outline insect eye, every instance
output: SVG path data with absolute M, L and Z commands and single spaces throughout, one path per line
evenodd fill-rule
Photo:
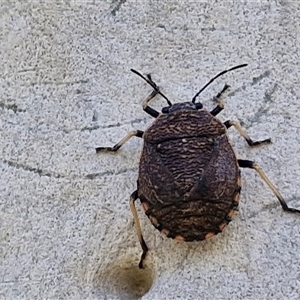
M 169 113 L 169 108 L 171 107 L 165 107 L 163 108 L 162 109 L 162 113 L 165 114 Z
M 195 106 L 197 110 L 204 108 L 203 107 L 202 103 L 198 102 L 199 103 L 195 103 Z

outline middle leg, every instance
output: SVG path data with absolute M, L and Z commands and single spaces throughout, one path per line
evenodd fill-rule
M 139 130 L 135 130 L 130 132 L 120 141 L 112 147 L 97 147 L 96 149 L 96 153 L 107 151 L 111 152 L 115 152 L 120 149 L 122 145 L 123 145 L 131 138 L 135 136 L 136 137 L 142 138 L 144 133 L 143 131 Z
M 269 144 L 271 143 L 271 139 L 269 138 L 264 140 L 258 141 L 253 141 L 241 126 L 238 122 L 229 120 L 224 123 L 227 129 L 231 127 L 232 126 L 234 126 L 236 129 L 244 139 L 245 139 L 249 146 L 253 147 L 256 146 L 264 144 Z

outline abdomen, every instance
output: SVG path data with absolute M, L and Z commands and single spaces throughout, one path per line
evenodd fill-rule
M 229 222 L 237 206 L 240 190 L 240 175 L 235 155 L 228 141 L 227 136 L 224 134 L 220 136 L 206 137 L 193 137 L 164 141 L 158 144 L 145 145 L 140 164 L 139 184 L 138 193 L 146 213 L 155 227 L 164 233 L 169 237 L 187 241 L 206 239 L 222 231 Z M 145 172 L 149 164 L 154 168 Z

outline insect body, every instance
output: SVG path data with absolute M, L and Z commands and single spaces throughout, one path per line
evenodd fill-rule
M 208 239 L 222 231 L 231 220 L 238 206 L 241 188 L 240 168 L 251 168 L 257 171 L 262 178 L 278 198 L 284 210 L 291 212 L 300 212 L 300 210 L 289 208 L 281 195 L 257 164 L 251 161 L 237 159 L 227 137 L 227 129 L 233 125 L 244 138 L 250 146 L 254 146 L 271 143 L 270 139 L 254 142 L 236 121 L 227 121 L 223 123 L 215 117 L 224 107 L 222 97 L 229 86 L 225 85 L 223 89 L 216 97 L 218 103 L 215 109 L 210 112 L 204 109 L 201 103 L 195 101 L 198 95 L 211 83 L 218 77 L 229 71 L 246 66 L 240 65 L 220 73 L 208 82 L 194 97 L 191 102 L 173 104 L 160 92 L 158 87 L 152 80 L 150 74 L 146 78 L 136 71 L 131 70 L 148 82 L 155 89 L 146 99 L 143 104 L 143 109 L 156 119 L 153 123 L 145 132 L 137 130 L 130 133 L 113 147 L 97 147 L 96 152 L 109 151 L 116 151 L 129 139 L 134 136 L 143 138 L 144 144 L 139 166 L 139 172 L 137 190 L 132 193 L 130 200 L 130 205 L 134 218 L 138 236 L 143 252 L 139 265 L 141 269 L 148 249 L 143 237 L 135 205 L 135 200 L 140 199 L 146 214 L 154 226 L 168 237 L 183 241 L 191 241 Z M 161 114 L 148 106 L 148 102 L 158 94 L 162 95 L 168 103 L 168 107 L 163 108 Z
M 239 167 L 233 151 L 226 135 L 226 127 L 217 119 L 204 110 L 199 111 L 181 104 L 179 109 L 158 117 L 151 127 L 144 132 L 144 146 L 140 162 L 138 184 L 138 195 L 148 216 L 155 227 L 162 231 L 169 237 L 185 241 L 202 240 L 220 232 L 227 224 L 238 205 L 240 186 Z

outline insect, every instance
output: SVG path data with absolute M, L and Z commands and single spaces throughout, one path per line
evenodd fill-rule
M 143 264 L 148 248 L 143 237 L 139 220 L 135 205 L 136 199 L 140 200 L 146 214 L 155 228 L 169 237 L 181 241 L 206 240 L 223 231 L 232 218 L 239 205 L 241 186 L 240 168 L 247 168 L 254 169 L 277 197 L 284 211 L 299 214 L 300 210 L 288 207 L 283 197 L 267 177 L 259 165 L 252 161 L 248 160 L 237 159 L 228 139 L 227 130 L 233 126 L 251 147 L 271 143 L 270 139 L 258 141 L 253 141 L 243 129 L 238 122 L 229 120 L 223 123 L 215 116 L 224 109 L 223 97 L 230 85 L 225 85 L 221 92 L 214 98 L 218 105 L 210 112 L 203 108 L 202 102 L 195 102 L 200 93 L 212 83 L 215 79 L 228 72 L 247 66 L 247 64 L 242 64 L 221 72 L 203 86 L 190 102 L 172 104 L 169 100 L 160 90 L 149 74 L 145 77 L 133 69 L 130 70 L 139 76 L 152 86 L 153 92 L 143 101 L 143 110 L 156 119 L 146 131 L 135 130 L 129 133 L 119 142 L 112 147 L 96 147 L 96 152 L 110 151 L 115 152 L 133 136 L 143 138 L 144 143 L 139 165 L 139 172 L 136 190 L 130 195 L 130 206 L 134 219 L 138 238 L 143 251 L 140 260 L 139 267 L 143 269 Z M 167 101 L 168 106 L 163 108 L 161 114 L 147 104 L 159 94 Z

